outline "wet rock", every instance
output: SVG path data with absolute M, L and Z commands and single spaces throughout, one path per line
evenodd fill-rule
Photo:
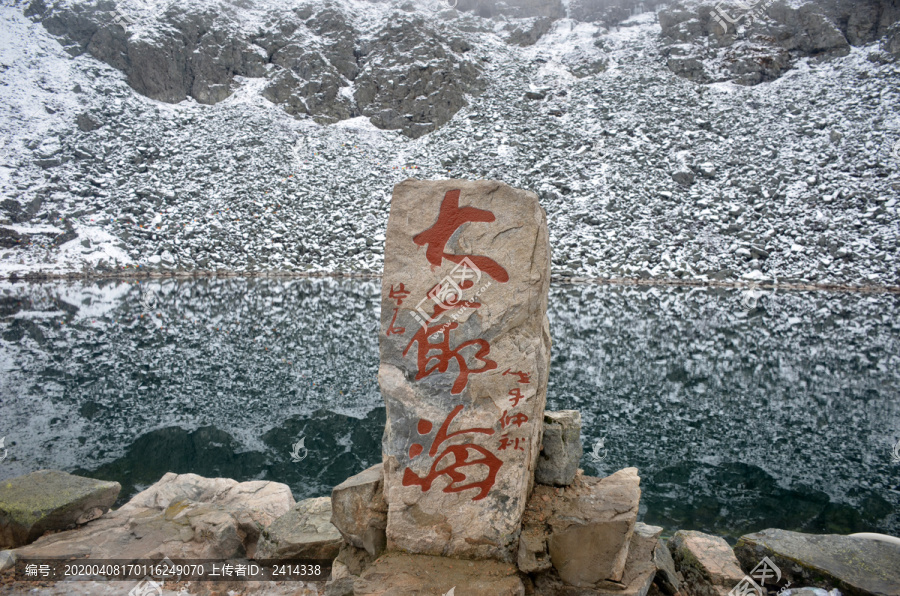
M 746 535 L 741 537 L 734 549 L 741 566 L 747 570 L 751 569 L 767 556 L 781 571 L 783 581 L 791 581 L 793 585 L 814 584 L 818 587 L 837 588 L 843 593 L 861 596 L 866 595 L 900 594 L 900 547 L 894 544 L 871 539 L 837 535 L 814 535 L 775 529 L 768 529 L 761 532 Z
M 338 554 L 342 541 L 341 535 L 331 523 L 332 510 L 331 499 L 327 497 L 320 497 L 300 501 L 286 513 L 277 519 L 263 532 L 258 544 L 255 558 L 261 560 L 289 559 L 293 558 L 326 559 L 334 559 Z
M 17 556 L 35 558 L 64 556 L 106 559 L 141 559 L 169 557 L 173 559 L 253 557 L 261 531 L 295 505 L 289 487 L 280 483 L 257 481 L 239 483 L 235 480 L 220 478 L 210 479 L 191 474 L 177 475 L 169 472 L 158 482 L 136 496 L 125 505 L 80 528 L 42 537 L 32 544 L 13 551 Z
M 360 549 L 364 549 L 374 557 L 379 556 L 386 546 L 387 506 L 384 499 L 383 464 L 377 464 L 346 480 L 332 490 L 332 517 L 331 521 L 348 543 Z
M 115 501 L 121 489 L 119 483 L 90 479 L 54 470 L 42 470 L 0 482 L 0 548 L 12 548 L 31 543 L 47 531 L 61 530 L 95 519 L 107 511 Z
M 708 535 L 700 532 L 680 530 L 669 540 L 669 548 L 672 554 L 676 568 L 683 575 L 685 592 L 690 596 L 724 596 L 742 580 L 745 575 L 728 543 L 721 537 Z
M 563 486 L 571 484 L 575 477 L 583 452 L 580 434 L 581 430 L 581 416 L 579 411 L 572 410 L 555 412 L 545 412 L 542 446 L 535 471 L 535 481 L 540 484 Z
M 388 223 L 382 288 L 381 363 L 378 378 L 387 406 L 387 422 L 383 444 L 385 463 L 385 496 L 388 506 L 387 540 L 389 550 L 511 560 L 539 451 L 549 365 L 549 338 L 546 311 L 549 276 L 549 247 L 545 215 L 536 195 L 498 182 L 452 180 L 437 182 L 406 181 L 395 186 Z M 445 346 L 440 356 L 433 353 L 439 345 Z
M 354 595 L 377 596 L 399 594 L 446 594 L 452 590 L 454 594 L 470 596 L 524 596 L 525 590 L 522 581 L 518 576 L 515 566 L 497 561 L 487 560 L 465 560 L 424 555 L 414 555 L 390 552 L 383 555 L 354 582 Z

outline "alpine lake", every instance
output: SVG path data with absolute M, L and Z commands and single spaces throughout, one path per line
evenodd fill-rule
M 719 534 L 734 542 L 740 535 L 772 527 L 815 533 L 877 532 L 900 535 L 900 463 L 892 452 L 900 437 L 900 295 L 665 286 L 553 284 L 550 291 L 549 316 L 553 344 L 547 410 L 578 409 L 583 416 L 584 474 L 602 476 L 632 465 L 641 471 L 641 521 L 665 527 L 667 536 L 680 528 Z M 48 467 L 122 483 L 119 505 L 169 472 L 287 483 L 297 499 L 328 495 L 335 484 L 380 461 L 385 412 L 377 384 L 380 281 L 326 278 L 211 278 L 207 279 L 22 283 L 0 283 L 0 480 Z

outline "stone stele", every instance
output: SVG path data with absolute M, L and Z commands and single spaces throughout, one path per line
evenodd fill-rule
M 495 181 L 406 181 L 394 187 L 386 235 L 381 318 L 379 383 L 388 411 L 383 443 L 388 549 L 423 554 L 514 561 L 520 523 L 531 487 L 541 441 L 551 343 L 546 313 L 550 272 L 550 257 L 546 216 L 536 195 Z

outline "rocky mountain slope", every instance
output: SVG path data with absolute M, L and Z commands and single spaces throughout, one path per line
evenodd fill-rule
M 296 2 L 201 0 L 195 2 L 39 0 L 0 6 L 0 136 L 0 275 L 93 270 L 379 272 L 391 186 L 404 178 L 495 178 L 537 192 L 549 216 L 556 276 L 793 281 L 898 286 L 898 206 L 900 143 L 896 2 L 781 1 L 739 17 L 740 4 L 729 7 L 726 33 L 715 19 L 716 5 L 685 1 L 655 5 L 625 1 L 509 2 L 460 1 L 455 11 L 442 2 Z

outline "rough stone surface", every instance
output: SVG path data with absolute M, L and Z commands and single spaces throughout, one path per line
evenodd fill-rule
M 136 496 L 125 505 L 80 528 L 43 537 L 32 544 L 15 550 L 16 556 L 34 558 L 64 556 L 104 559 L 197 558 L 230 558 L 253 557 L 260 532 L 295 504 L 289 487 L 281 483 L 258 481 L 239 483 L 234 480 L 221 478 L 209 479 L 192 474 L 177 475 L 169 472 L 158 482 Z
M 381 363 L 378 378 L 388 408 L 383 442 L 388 547 L 413 553 L 513 560 L 522 513 L 531 487 L 540 442 L 548 376 L 550 341 L 546 312 L 549 277 L 549 248 L 545 214 L 536 195 L 498 182 L 451 180 L 435 182 L 408 180 L 395 186 L 387 228 L 382 296 Z
M 544 427 L 542 445 L 535 472 L 535 481 L 540 484 L 563 486 L 571 484 L 575 477 L 583 452 L 582 442 L 580 437 L 581 429 L 581 413 L 572 409 L 558 412 L 544 412 Z
M 561 580 L 569 585 L 584 588 L 597 588 L 602 581 L 610 581 L 621 585 L 624 577 L 629 549 L 635 527 L 640 495 L 639 480 L 636 468 L 628 468 L 602 479 L 578 476 L 570 487 L 556 489 L 541 485 L 536 485 L 525 513 L 518 554 L 518 567 L 526 572 L 546 571 L 552 565 Z
M 305 499 L 298 503 L 289 511 L 274 521 L 262 534 L 258 543 L 255 558 L 260 560 L 298 558 L 325 559 L 335 559 L 342 544 L 342 536 L 331 522 L 332 514 L 331 498 L 326 497 Z
M 57 470 L 42 470 L 0 483 L 0 548 L 12 548 L 33 542 L 45 532 L 52 530 L 62 530 L 94 519 L 106 512 L 115 501 L 121 488 L 119 483 L 96 480 L 72 475 Z
M 454 590 L 454 594 L 461 596 L 524 596 L 525 590 L 515 566 L 497 561 L 485 560 L 464 560 L 424 555 L 411 555 L 388 552 L 378 559 L 354 584 L 354 595 L 359 596 L 385 596 L 442 595 Z
M 360 17 L 348 6 L 305 7 L 279 13 L 267 27 L 248 32 L 230 6 L 195 6 L 174 4 L 142 21 L 143 35 L 131 35 L 128 28 L 113 24 L 108 6 L 43 2 L 39 0 L 29 4 L 25 14 L 40 21 L 49 32 L 59 37 L 73 54 L 87 53 L 126 74 L 129 85 L 137 92 L 159 101 L 177 103 L 190 97 L 202 104 L 215 104 L 229 97 L 239 85 L 234 77 L 265 78 L 261 94 L 293 116 L 310 115 L 323 125 L 365 114 L 379 128 L 396 129 L 416 138 L 447 122 L 466 103 L 465 94 L 479 91 L 484 85 L 481 66 L 466 56 L 470 45 L 458 35 L 451 35 L 420 15 L 398 12 L 370 37 L 361 42 L 362 33 L 351 23 Z M 524 16 L 564 15 L 561 3 L 555 0 L 556 11 L 522 10 Z M 546 1 L 522 0 L 521 5 L 546 6 Z M 340 91 L 350 85 L 356 89 L 352 97 Z M 79 120 L 82 130 L 91 125 Z M 250 9 L 252 1 L 241 6 Z
M 669 545 L 676 567 L 683 574 L 685 591 L 690 596 L 724 596 L 744 578 L 744 574 L 731 548 L 723 538 L 694 531 L 680 530 L 670 539 Z
M 654 561 L 654 552 L 660 545 L 659 537 L 662 533 L 663 528 L 644 524 L 637 522 L 630 543 L 624 571 L 621 581 L 602 581 L 589 588 L 572 586 L 564 583 L 555 570 L 535 576 L 536 594 L 562 596 L 610 596 L 616 594 L 623 596 L 646 596 L 658 571 Z
M 782 582 L 791 581 L 793 585 L 814 585 L 818 587 L 837 588 L 846 596 L 900 594 L 900 547 L 890 543 L 870 539 L 836 535 L 812 535 L 776 529 L 769 529 L 741 537 L 734 550 L 744 570 L 750 570 L 766 556 L 782 571 Z
M 675 568 L 675 564 L 668 546 L 661 539 L 654 551 L 653 557 L 653 561 L 657 571 L 654 581 L 662 593 L 669 596 L 673 596 L 680 591 L 683 577 Z
M 374 556 L 379 556 L 386 546 L 387 504 L 385 503 L 383 489 L 383 464 L 377 464 L 364 471 L 349 478 L 333 489 L 331 498 L 332 508 L 332 522 L 347 542 L 356 547 L 364 549 Z

